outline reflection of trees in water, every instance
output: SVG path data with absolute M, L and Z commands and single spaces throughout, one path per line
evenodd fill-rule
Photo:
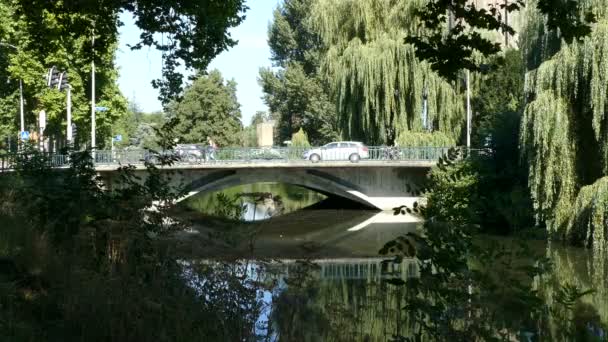
M 243 204 L 248 203 L 254 204 L 252 209 L 254 211 L 259 205 L 268 217 L 275 216 L 295 211 L 306 207 L 323 200 L 325 196 L 308 189 L 288 184 L 278 183 L 257 183 L 238 186 L 222 190 L 220 193 L 234 202 Z M 216 216 L 222 212 L 222 208 L 225 204 L 221 203 L 217 198 L 218 192 L 196 195 L 187 201 L 187 205 L 193 209 L 212 216 Z
M 575 302 L 571 309 L 566 312 L 560 312 L 569 322 L 570 328 L 575 334 L 574 339 L 584 341 L 592 328 L 598 333 L 598 328 L 602 329 L 606 334 L 608 325 L 608 260 L 608 251 L 597 250 L 593 251 L 573 248 L 564 248 L 560 246 L 553 247 L 549 246 L 547 250 L 547 255 L 552 261 L 554 266 L 552 272 L 537 282 L 539 289 L 543 293 L 546 303 L 549 307 L 560 308 L 558 302 L 560 285 L 568 284 L 581 290 L 592 289 L 594 292 L 584 296 Z M 554 340 L 563 340 L 568 329 L 564 326 L 564 322 L 558 322 L 550 320 L 547 328 Z M 587 339 L 594 342 L 599 339 Z
M 286 286 L 278 289 L 273 299 L 272 324 L 280 341 L 386 341 L 397 332 L 404 334 L 410 324 L 401 309 L 404 288 L 395 287 L 382 280 L 380 266 L 364 273 L 361 264 L 341 264 L 317 265 L 305 264 L 298 267 L 289 267 L 289 276 L 284 281 Z M 410 271 L 407 265 L 402 271 L 403 277 L 407 277 Z
M 380 272 L 364 271 L 360 264 L 321 262 L 315 266 L 301 267 L 287 267 L 278 273 L 288 274 L 285 284 L 276 291 L 273 300 L 272 325 L 280 341 L 388 341 L 393 336 L 413 336 L 416 323 L 407 316 L 412 313 L 402 309 L 409 304 L 408 286 L 393 286 L 380 276 Z M 524 281 L 523 274 L 504 278 L 504 288 L 497 288 L 482 295 L 473 288 L 475 295 L 462 297 L 462 305 L 457 307 L 451 324 L 474 320 L 488 328 L 489 335 L 497 338 L 502 335 L 520 339 L 530 331 L 535 341 L 607 341 L 597 337 L 606 332 L 608 316 L 608 265 L 605 252 L 592 255 L 581 250 L 561 248 L 549 248 L 547 253 L 555 265 L 554 269 L 535 280 L 535 287 L 540 290 L 545 309 L 537 314 L 529 315 L 528 311 L 537 305 L 528 302 L 527 290 L 516 291 L 509 282 L 514 280 Z M 477 269 L 496 279 L 499 284 L 503 270 L 495 268 L 499 263 L 492 262 L 493 268 L 478 267 Z M 527 267 L 531 265 L 525 255 L 512 261 L 518 266 Z M 594 293 L 575 299 L 588 288 L 596 289 Z M 408 279 L 407 270 L 395 278 Z M 564 287 L 567 283 L 578 288 Z M 472 316 L 461 316 L 468 311 Z M 559 303 L 572 303 L 567 307 Z M 450 312 L 444 312 L 447 319 Z M 467 306 L 469 299 L 474 301 Z

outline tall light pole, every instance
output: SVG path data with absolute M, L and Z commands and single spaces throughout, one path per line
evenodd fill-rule
M 96 145 L 96 115 L 95 110 L 96 112 L 95 95 L 95 65 L 94 61 L 95 55 L 95 35 L 94 22 L 93 25 L 92 49 L 91 73 L 92 80 L 91 85 L 91 147 L 93 151 Z
M 24 105 L 23 90 L 23 86 L 21 78 L 19 81 L 20 91 L 20 131 L 23 132 L 25 131 L 24 114 Z
M 24 107 L 23 88 L 22 79 L 19 80 L 20 98 L 20 132 L 21 132 L 25 131 L 24 116 Z M 18 48 L 14 45 L 0 42 L 0 45 L 10 47 L 18 51 Z
M 423 129 L 429 131 L 431 130 L 428 123 L 428 90 L 426 82 L 426 78 L 423 83 L 423 90 L 422 94 L 423 104 L 422 113 Z
M 66 91 L 67 89 L 67 140 L 69 145 L 71 144 L 73 139 L 72 122 L 72 117 L 71 104 L 72 106 L 71 99 L 71 89 L 72 89 L 71 85 L 68 85 Z
M 466 125 L 467 141 L 467 149 L 470 149 L 470 145 L 471 143 L 470 139 L 471 131 L 471 118 L 470 97 L 470 72 L 467 68 L 466 75 L 466 97 L 467 95 L 466 101 L 467 121 Z

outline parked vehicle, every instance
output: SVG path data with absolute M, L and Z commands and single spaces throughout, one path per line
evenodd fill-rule
M 343 160 L 349 160 L 352 162 L 357 162 L 362 159 L 369 159 L 369 150 L 363 143 L 359 142 L 345 141 L 347 142 L 331 142 L 319 148 L 315 148 L 307 151 L 303 154 L 303 158 L 315 162 L 322 160 L 332 160 L 336 161 Z
M 178 144 L 175 146 L 175 150 L 182 161 L 195 162 L 203 160 L 204 156 L 204 152 L 200 146 L 193 144 Z

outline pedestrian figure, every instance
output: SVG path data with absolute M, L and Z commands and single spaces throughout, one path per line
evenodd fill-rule
M 214 154 L 217 148 L 217 146 L 213 140 L 209 137 L 207 137 L 207 144 L 208 142 L 207 151 L 207 155 L 206 153 L 207 158 L 206 159 L 207 161 L 212 160 L 216 160 Z

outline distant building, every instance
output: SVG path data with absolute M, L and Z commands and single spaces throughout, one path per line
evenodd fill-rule
M 257 142 L 259 147 L 272 147 L 274 143 L 273 138 L 275 121 L 267 121 L 256 125 L 256 129 L 257 137 Z

